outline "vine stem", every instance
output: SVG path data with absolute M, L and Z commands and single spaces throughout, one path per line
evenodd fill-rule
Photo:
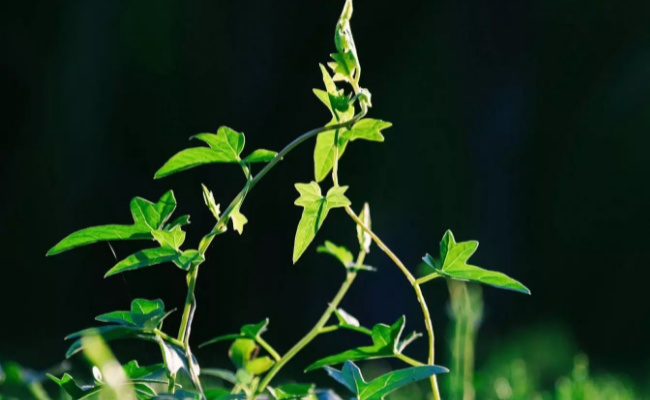
M 364 110 L 356 115 L 350 120 L 345 122 L 328 126 L 319 127 L 306 132 L 291 142 L 285 147 L 255 176 L 251 178 L 250 171 L 245 168 L 244 170 L 247 176 L 247 181 L 244 187 L 231 202 L 219 218 L 211 232 L 202 239 L 199 245 L 199 252 L 201 256 L 204 256 L 216 235 L 225 231 L 229 218 L 234 209 L 240 206 L 248 192 L 280 161 L 290 152 L 296 147 L 307 140 L 321 133 L 331 130 L 335 130 L 349 126 L 365 116 L 367 110 Z M 192 318 L 196 308 L 195 288 L 198 277 L 199 264 L 191 266 L 187 276 L 188 284 L 188 289 L 184 309 L 178 334 L 178 341 L 183 344 L 183 348 L 189 360 L 191 356 L 189 341 Z M 190 368 L 190 372 L 197 387 L 202 392 L 200 382 L 193 371 L 192 362 L 188 361 Z M 171 376 L 169 384 L 173 389 L 175 382 L 175 376 Z M 276 352 L 273 357 L 279 356 Z
M 348 214 L 355 222 L 359 226 L 369 235 L 376 244 L 395 264 L 403 273 L 413 288 L 421 308 L 424 319 L 425 325 L 428 335 L 428 345 L 429 349 L 428 364 L 433 365 L 435 360 L 435 337 L 431 318 L 426 301 L 423 295 L 418 281 L 395 254 L 383 242 L 371 229 L 367 227 L 353 211 L 349 205 L 344 208 Z M 441 400 L 436 376 L 432 375 L 430 379 L 432 390 L 434 400 Z
M 265 376 L 261 382 L 257 392 L 261 394 L 275 376 L 285 365 L 317 336 L 320 334 L 327 323 L 352 284 L 356 276 L 356 271 L 347 272 L 346 278 L 336 295 L 326 310 L 318 321 L 307 334 L 290 349 L 273 367 Z

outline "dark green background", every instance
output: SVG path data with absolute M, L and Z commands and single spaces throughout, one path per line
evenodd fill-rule
M 600 368 L 634 371 L 647 367 L 650 330 L 648 218 L 648 152 L 650 129 L 650 2 L 603 0 L 506 1 L 502 0 L 385 2 L 357 0 L 353 26 L 363 68 L 363 83 L 374 95 L 371 116 L 394 122 L 384 145 L 355 142 L 342 159 L 340 176 L 356 209 L 369 200 L 377 233 L 412 267 L 425 252 L 435 252 L 444 229 L 452 228 L 459 240 L 478 239 L 482 244 L 473 261 L 485 267 L 501 270 L 527 283 L 534 296 L 485 289 L 487 319 L 478 345 L 482 347 L 518 327 L 555 322 L 569 325 L 578 343 Z M 227 125 L 246 133 L 249 150 L 260 147 L 277 150 L 304 131 L 329 121 L 326 111 L 310 91 L 322 85 L 317 63 L 326 61 L 333 48 L 333 28 L 343 1 L 41 1 L 5 2 L 2 13 L 3 133 L 1 137 L 0 266 L 0 356 L 40 368 L 56 363 L 65 353 L 64 335 L 90 325 L 96 314 L 127 307 L 132 297 L 163 297 L 169 308 L 181 306 L 185 293 L 184 274 L 170 264 L 104 280 L 103 273 L 114 264 L 109 246 L 102 244 L 47 259 L 44 252 L 67 233 L 91 225 L 129 222 L 128 202 L 134 194 L 155 199 L 170 187 L 176 191 L 180 213 L 192 213 L 188 243 L 195 243 L 211 226 L 211 216 L 202 203 L 200 183 L 208 184 L 221 204 L 229 202 L 244 182 L 236 166 L 205 167 L 155 182 L 152 173 L 175 152 L 189 145 L 188 136 Z M 271 317 L 270 341 L 283 351 L 310 327 L 335 291 L 344 273 L 333 261 L 310 250 L 297 266 L 290 265 L 293 234 L 300 215 L 293 183 L 311 180 L 311 143 L 290 154 L 251 194 L 242 209 L 250 221 L 241 237 L 231 232 L 216 239 L 197 286 L 199 306 L 193 335 L 195 342 L 235 330 L 241 324 Z M 405 280 L 376 247 L 367 259 L 380 273 L 362 276 L 343 305 L 365 323 L 391 322 L 405 312 L 411 328 L 421 329 L 418 306 Z M 332 213 L 319 237 L 354 247 L 354 227 L 342 212 Z M 443 351 L 447 288 L 442 281 L 426 287 Z M 339 338 L 324 338 L 294 369 L 341 344 Z M 115 245 L 118 258 L 142 247 L 142 243 Z M 220 358 L 226 347 L 199 352 L 200 359 Z M 175 328 L 181 313 L 175 314 L 167 328 Z M 144 359 L 157 360 L 154 346 Z

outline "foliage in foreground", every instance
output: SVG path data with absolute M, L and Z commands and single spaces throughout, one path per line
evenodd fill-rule
M 161 178 L 207 164 L 235 164 L 241 168 L 245 182 L 242 189 L 223 211 L 208 187 L 202 187 L 205 203 L 215 221 L 214 226 L 197 244 L 189 245 L 185 242 L 189 216 L 172 217 L 177 205 L 173 191 L 166 192 L 156 202 L 137 197 L 129 204 L 133 223 L 97 226 L 74 232 L 50 249 L 48 255 L 59 254 L 75 248 L 105 241 L 138 240 L 148 242 L 148 246 L 120 261 L 106 273 L 106 277 L 163 264 L 172 264 L 187 273 L 188 290 L 178 334 L 173 336 L 162 329 L 168 313 L 162 300 L 135 299 L 128 310 L 109 312 L 96 317 L 100 325 L 67 336 L 72 341 L 67 357 L 83 352 L 95 367 L 95 383 L 81 387 L 70 375 L 49 376 L 72 399 L 107 398 L 132 399 L 337 399 L 332 391 L 316 389 L 312 384 L 275 385 L 274 378 L 289 361 L 319 335 L 345 329 L 367 336 L 367 345 L 346 350 L 313 362 L 306 371 L 323 368 L 358 400 L 377 400 L 406 385 L 429 378 L 433 399 L 441 399 L 436 376 L 448 370 L 435 364 L 434 332 L 428 307 L 420 286 L 437 278 L 444 278 L 448 281 L 469 281 L 529 294 L 529 290 L 521 283 L 501 273 L 467 263 L 478 247 L 477 241 L 457 242 L 450 230 L 444 234 L 437 252 L 423 257 L 427 273 L 418 279 L 372 230 L 369 205 L 365 204 L 358 216 L 346 194 L 348 187 L 339 183 L 339 161 L 348 146 L 357 141 L 383 142 L 385 131 L 392 123 L 366 117 L 371 106 L 371 93 L 360 85 L 361 66 L 350 26 L 353 1 L 347 0 L 335 29 L 335 51 L 327 67 L 320 65 L 324 89 L 314 89 L 314 93 L 330 112 L 331 121 L 303 134 L 277 153 L 263 148 L 245 153 L 245 134 L 222 125 L 216 133 L 200 133 L 192 137 L 203 144 L 183 150 L 171 157 L 154 175 Z M 234 370 L 200 368 L 190 345 L 190 336 L 196 305 L 195 291 L 200 266 L 206 262 L 208 249 L 217 236 L 226 233 L 229 225 L 241 235 L 248 221 L 242 211 L 245 199 L 264 176 L 295 148 L 312 138 L 316 139 L 314 150 L 314 181 L 294 185 L 299 195 L 294 204 L 303 209 L 295 235 L 292 260 L 295 264 L 312 244 L 330 212 L 345 211 L 356 226 L 358 245 L 356 255 L 345 247 L 327 241 L 317 250 L 329 255 L 343 266 L 344 279 L 341 287 L 313 328 L 290 349 L 282 354 L 263 338 L 269 321 L 244 325 L 238 332 L 217 337 L 205 345 L 225 340 L 232 342 L 228 353 Z M 428 344 L 427 360 L 421 361 L 405 354 L 406 347 L 421 334 L 404 335 L 405 319 L 368 328 L 338 306 L 359 273 L 371 272 L 375 269 L 363 263 L 373 243 L 384 252 L 402 272 L 409 283 L 421 308 Z M 135 360 L 120 367 L 104 343 L 120 339 L 146 340 L 158 344 L 162 364 L 141 367 Z M 372 380 L 365 380 L 355 362 L 380 358 L 395 358 L 406 364 L 406 368 L 389 372 Z M 203 383 L 208 376 L 218 377 L 229 385 L 223 388 L 209 388 Z M 332 185 L 324 186 L 329 176 Z

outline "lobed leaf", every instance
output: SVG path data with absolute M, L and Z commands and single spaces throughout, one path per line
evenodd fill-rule
M 346 362 L 341 371 L 326 366 L 328 374 L 355 394 L 358 400 L 379 400 L 396 390 L 411 383 L 424 379 L 434 375 L 448 372 L 447 368 L 431 365 L 412 367 L 390 372 L 368 382 L 365 381 L 359 368 L 352 362 Z
M 382 324 L 378 324 L 373 327 L 371 335 L 373 343 L 371 346 L 365 346 L 352 349 L 330 356 L 321 359 L 308 366 L 305 371 L 311 371 L 329 365 L 343 363 L 347 361 L 353 361 L 382 358 L 391 357 L 401 353 L 404 348 L 400 348 L 400 339 L 405 323 L 405 317 L 403 316 L 391 326 Z
M 326 196 L 323 197 L 319 186 L 315 181 L 308 184 L 295 184 L 296 188 L 301 195 L 295 202 L 296 205 L 304 207 L 302 215 L 297 228 L 294 244 L 293 261 L 295 263 L 313 240 L 317 232 L 322 225 L 330 209 L 349 205 L 350 201 L 346 198 L 344 194 L 348 186 L 334 187 L 329 190 Z
M 468 259 L 473 255 L 478 247 L 478 241 L 469 241 L 457 243 L 451 231 L 447 229 L 440 243 L 440 257 L 436 259 L 427 253 L 422 260 L 429 266 L 434 269 L 436 273 L 447 278 L 452 279 L 478 282 L 499 288 L 512 290 L 527 294 L 530 294 L 530 290 L 518 281 L 513 279 L 502 273 L 485 269 L 475 266 L 467 264 Z
M 204 142 L 210 147 L 196 147 L 183 150 L 171 157 L 155 174 L 154 178 L 157 179 L 201 165 L 213 163 L 238 163 L 241 161 L 240 156 L 245 144 L 245 138 L 243 134 L 235 131 L 227 127 L 223 126 L 218 129 L 217 134 L 205 133 L 201 133 L 192 137 Z
M 324 245 L 318 247 L 317 250 L 320 253 L 324 253 L 329 254 L 337 259 L 347 268 L 352 264 L 354 264 L 354 257 L 352 253 L 343 246 L 339 246 L 329 241 L 325 241 Z
M 162 229 L 176 207 L 176 201 L 174 197 L 173 191 L 168 191 L 155 203 L 139 197 L 132 199 L 130 206 L 132 217 L 134 221 L 134 225 L 106 225 L 87 228 L 74 232 L 63 239 L 47 252 L 47 256 L 58 254 L 75 248 L 103 241 L 124 240 L 133 240 L 152 239 L 151 230 Z

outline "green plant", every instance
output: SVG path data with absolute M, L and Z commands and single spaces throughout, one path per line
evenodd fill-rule
M 206 145 L 183 150 L 170 158 L 155 174 L 155 178 L 161 178 L 205 164 L 228 163 L 240 165 L 245 179 L 244 187 L 222 212 L 209 188 L 203 186 L 203 198 L 215 220 L 213 229 L 204 236 L 196 246 L 185 247 L 185 226 L 190 223 L 187 215 L 170 220 L 177 204 L 172 191 L 167 192 L 155 203 L 136 196 L 130 206 L 133 222 L 129 225 L 107 225 L 83 229 L 66 237 L 47 253 L 53 255 L 101 241 L 130 240 L 153 240 L 156 245 L 133 254 L 118 263 L 106 273 L 106 277 L 125 272 L 165 263 L 172 263 L 187 273 L 187 294 L 178 333 L 173 336 L 163 331 L 163 323 L 168 314 L 162 300 L 134 299 L 129 311 L 116 311 L 98 316 L 97 320 L 106 324 L 69 335 L 74 341 L 67 353 L 68 358 L 84 349 L 92 362 L 100 357 L 87 349 L 90 339 L 98 335 L 104 340 L 131 339 L 150 341 L 159 344 L 163 365 L 149 367 L 127 364 L 111 389 L 114 393 L 123 381 L 130 380 L 139 398 L 253 399 L 271 396 L 276 399 L 321 398 L 333 395 L 329 392 L 316 390 L 313 385 L 271 385 L 275 377 L 289 361 L 319 335 L 342 329 L 352 330 L 368 336 L 372 344 L 352 349 L 315 361 L 307 370 L 325 367 L 331 376 L 350 390 L 359 400 L 384 398 L 388 393 L 414 381 L 430 378 L 433 399 L 440 399 L 436 375 L 448 371 L 434 364 L 435 356 L 434 332 L 428 307 L 420 286 L 437 278 L 483 283 L 500 288 L 530 293 L 525 286 L 503 274 L 466 264 L 478 246 L 477 241 L 457 242 L 450 230 L 444 233 L 437 256 L 426 255 L 423 259 L 429 273 L 417 280 L 404 264 L 372 230 L 367 202 L 357 216 L 346 196 L 347 186 L 341 185 L 338 177 L 339 161 L 349 144 L 358 140 L 384 142 L 383 130 L 391 127 L 391 123 L 366 117 L 371 106 L 371 93 L 360 85 L 361 66 L 350 27 L 353 1 L 347 0 L 335 30 L 336 51 L 328 64 L 333 74 L 320 65 L 325 90 L 314 89 L 314 94 L 328 109 L 332 118 L 327 124 L 304 133 L 278 152 L 258 148 L 244 157 L 245 138 L 243 134 L 223 125 L 216 134 L 202 133 L 192 136 Z M 295 204 L 303 209 L 296 233 L 293 251 L 293 263 L 297 262 L 313 241 L 329 213 L 342 208 L 356 225 L 359 249 L 356 256 L 346 248 L 327 241 L 317 250 L 332 256 L 344 266 L 345 278 L 339 290 L 311 330 L 290 349 L 281 355 L 263 337 L 268 321 L 242 326 L 238 333 L 217 337 L 204 345 L 226 340 L 233 341 L 228 353 L 236 371 L 199 368 L 190 343 L 194 313 L 197 307 L 195 293 L 200 268 L 206 261 L 211 243 L 228 229 L 228 224 L 241 235 L 247 220 L 242 211 L 245 199 L 266 174 L 293 150 L 313 137 L 316 141 L 314 151 L 314 181 L 295 184 L 299 196 Z M 414 333 L 402 338 L 405 322 L 404 316 L 391 325 L 378 324 L 371 329 L 361 326 L 357 320 L 338 306 L 360 272 L 373 271 L 364 261 L 373 242 L 392 260 L 408 280 L 421 307 L 428 344 L 427 361 L 419 361 L 403 353 L 405 348 L 421 335 Z M 410 366 L 406 369 L 390 372 L 369 382 L 364 380 L 354 361 L 394 357 Z M 86 398 L 88 389 L 80 392 L 70 376 L 54 380 L 74 398 Z M 215 376 L 231 384 L 228 389 L 204 387 L 201 376 Z M 164 388 L 160 388 L 160 379 L 148 383 L 141 369 L 152 374 L 165 372 Z M 323 182 L 331 176 L 331 188 L 323 190 Z M 341 371 L 331 368 L 334 364 L 345 364 Z M 351 91 L 338 87 L 339 82 L 350 87 Z

